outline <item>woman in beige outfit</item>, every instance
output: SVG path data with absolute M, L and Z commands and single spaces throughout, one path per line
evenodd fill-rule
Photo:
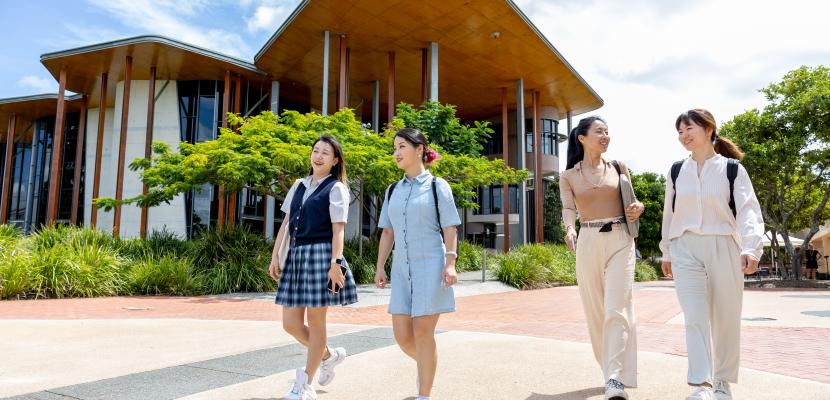
M 620 191 L 620 177 L 615 166 L 601 156 L 607 151 L 610 139 L 605 121 L 596 116 L 583 119 L 569 134 L 567 167 L 560 177 L 560 190 L 563 207 L 563 219 L 567 231 L 565 240 L 569 248 L 576 251 L 576 275 L 595 356 L 602 368 L 606 389 L 605 400 L 629 399 L 624 387 L 637 387 L 637 358 L 635 321 L 632 303 L 632 287 L 634 279 L 635 255 L 634 241 L 626 225 L 626 217 L 632 222 L 637 220 L 644 210 L 643 204 L 635 201 L 624 211 Z M 581 224 L 578 239 L 575 226 L 578 210 Z M 620 170 L 630 179 L 626 168 Z

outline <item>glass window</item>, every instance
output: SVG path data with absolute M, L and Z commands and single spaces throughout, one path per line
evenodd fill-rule
M 492 201 L 491 214 L 498 214 L 502 213 L 503 199 L 502 195 L 503 191 L 503 187 L 499 185 L 500 186 L 492 186 Z

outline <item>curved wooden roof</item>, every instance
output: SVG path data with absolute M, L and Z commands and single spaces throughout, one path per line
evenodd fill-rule
M 21 138 L 24 142 L 31 141 L 31 126 L 36 120 L 46 117 L 54 117 L 56 113 L 58 94 L 39 94 L 19 97 L 0 99 L 0 142 L 5 142 L 8 129 L 9 120 L 12 114 L 17 116 L 17 126 L 15 130 L 15 141 Z M 65 97 L 67 114 L 68 113 L 81 111 L 82 101 L 82 95 L 70 95 Z
M 528 19 L 512 1 L 474 0 L 314 0 L 304 0 L 255 56 L 255 65 L 277 79 L 300 82 L 318 89 L 312 101 L 319 104 L 322 75 L 323 32 L 327 29 L 331 33 L 330 80 L 332 91 L 336 88 L 339 34 L 346 34 L 350 51 L 350 93 L 366 99 L 371 98 L 371 80 L 386 81 L 387 51 L 396 51 L 397 101 L 421 102 L 421 50 L 432 41 L 439 43 L 439 100 L 459 106 L 459 113 L 467 117 L 479 118 L 499 114 L 501 101 L 499 88 L 508 87 L 509 101 L 515 102 L 515 81 L 523 77 L 526 90 L 540 90 L 542 104 L 578 114 L 597 109 L 604 104 L 600 97 Z

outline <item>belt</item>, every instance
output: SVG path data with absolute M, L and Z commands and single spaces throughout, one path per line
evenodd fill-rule
M 616 224 L 622 224 L 624 220 L 620 219 L 616 219 L 618 220 L 614 220 L 605 222 L 588 222 L 580 224 L 580 227 L 593 228 L 602 228 L 606 226 L 608 226 Z

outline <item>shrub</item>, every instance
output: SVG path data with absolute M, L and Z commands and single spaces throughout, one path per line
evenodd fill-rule
M 4 247 L 0 253 L 0 299 L 24 298 L 33 295 L 32 290 L 35 284 L 36 273 L 31 266 L 31 257 L 26 249 L 9 241 L 3 243 Z
M 481 262 L 483 247 L 479 245 L 465 241 L 460 241 L 458 247 L 458 257 L 456 261 L 456 269 L 459 272 L 474 271 L 481 271 Z
M 125 281 L 123 276 L 125 267 L 125 260 L 119 256 L 115 250 L 99 245 L 81 242 L 73 244 L 58 243 L 50 248 L 41 247 L 33 252 L 32 265 L 37 274 L 35 289 L 38 297 L 88 297 L 117 295 L 123 292 Z M 42 247 L 45 242 L 39 243 Z M 47 237 L 52 238 L 51 233 Z
M 2 224 L 4 225 L 0 225 L 0 253 L 8 246 L 10 248 L 14 244 L 20 239 L 22 235 L 22 231 L 14 225 Z
M 207 293 L 215 294 L 237 292 L 261 292 L 274 290 L 275 284 L 268 272 L 273 247 L 273 243 L 265 241 L 258 235 L 251 233 L 246 227 L 234 227 L 220 230 L 206 230 L 190 244 L 188 253 L 193 260 L 194 271 L 202 277 Z
M 202 293 L 202 280 L 193 274 L 193 264 L 189 258 L 179 258 L 169 255 L 165 255 L 161 257 L 150 257 L 139 262 L 133 266 L 129 273 L 129 289 L 132 294 L 151 295 L 196 295 Z
M 637 260 L 635 267 L 635 281 L 639 282 L 654 281 L 659 279 L 662 275 L 662 271 L 659 262 L 651 262 L 644 260 Z
M 347 261 L 351 269 L 356 283 L 359 284 L 369 284 L 374 282 L 379 242 L 370 240 L 363 238 L 363 256 L 360 256 L 359 243 L 358 239 L 350 239 L 345 242 L 344 251 L 344 257 Z

